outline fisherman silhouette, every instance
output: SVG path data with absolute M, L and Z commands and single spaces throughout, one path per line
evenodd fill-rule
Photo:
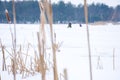
M 80 24 L 79 24 L 81 28 L 82 26 L 81 22 Z
M 72 28 L 72 23 L 70 23 L 72 22 L 68 23 L 68 28 Z

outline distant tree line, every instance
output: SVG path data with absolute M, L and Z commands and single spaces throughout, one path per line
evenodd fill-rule
M 83 23 L 85 22 L 84 15 L 84 5 L 80 4 L 78 6 L 74 5 L 69 2 L 70 3 L 65 3 L 62 1 L 57 2 L 59 3 L 54 3 L 52 4 L 53 12 L 53 17 L 54 23 L 66 23 L 70 22 L 77 23 Z M 116 21 L 114 22 L 120 21 L 120 5 L 116 6 L 115 8 L 107 6 L 108 5 L 102 4 L 96 4 L 92 3 L 94 4 L 88 5 L 88 16 L 89 22 L 104 21 Z M 15 6 L 16 10 L 16 15 L 17 23 L 29 23 L 27 22 L 32 23 L 39 22 L 40 16 L 40 11 L 39 6 L 37 1 L 17 1 L 16 3 L 15 1 L 16 8 Z M 12 6 L 12 1 L 7 2 L 5 1 L 0 1 L 0 23 L 7 23 L 6 17 L 5 14 L 5 9 L 8 9 L 11 20 L 12 21 L 13 21 Z

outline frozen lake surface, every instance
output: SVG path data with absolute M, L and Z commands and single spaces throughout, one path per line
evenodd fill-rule
M 63 73 L 63 69 L 67 69 L 68 75 L 68 80 L 90 80 L 89 75 L 89 60 L 88 56 L 87 39 L 86 26 L 84 23 L 81 28 L 80 26 L 79 28 L 79 24 L 74 24 L 73 23 L 72 28 L 67 28 L 67 24 L 55 24 L 53 25 L 54 29 L 53 31 L 56 33 L 56 43 L 60 43 L 61 45 L 56 55 L 57 55 L 57 63 L 58 75 L 60 78 L 60 73 Z M 119 77 L 120 71 L 120 25 L 114 25 L 110 23 L 109 23 L 105 25 L 87 25 L 89 26 L 90 36 L 90 40 L 92 63 L 93 80 L 120 80 L 120 75 Z M 17 47 L 21 46 L 26 48 L 23 49 L 25 50 L 28 45 L 29 44 L 33 46 L 36 50 L 38 42 L 37 41 L 37 33 L 39 30 L 39 24 L 16 24 L 16 30 L 17 38 L 16 36 L 17 42 Z M 7 50 L 10 50 L 12 45 L 12 42 L 10 30 L 11 28 L 13 31 L 13 25 L 5 24 L 0 24 L 0 38 L 3 45 L 5 46 Z M 3 72 L 2 69 L 2 53 L 0 49 L 0 68 L 1 80 L 13 80 L 12 75 L 9 75 L 8 72 Z M 50 44 L 50 34 L 49 25 L 47 25 L 45 26 L 46 32 L 46 37 L 47 41 L 46 45 L 49 50 Z M 22 79 L 25 80 L 41 80 L 41 78 L 40 74 L 35 74 L 37 75 L 26 77 L 28 78 Z M 9 56 L 7 52 L 6 53 L 6 61 L 8 65 L 10 63 L 8 58 Z M 21 75 L 17 75 L 17 80 L 22 80 Z M 49 73 L 46 74 L 50 76 L 47 77 L 47 80 L 52 80 L 52 78 L 48 78 L 52 75 Z M 30 50 L 29 49 L 30 56 L 33 57 L 32 52 L 34 51 Z M 114 61 L 113 63 L 113 54 L 115 56 Z M 113 65 L 114 63 L 114 68 L 113 70 Z

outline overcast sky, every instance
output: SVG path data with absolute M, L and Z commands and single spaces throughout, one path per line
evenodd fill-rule
M 120 5 L 120 0 L 87 0 L 87 3 L 90 4 L 94 2 L 95 3 L 99 3 L 97 2 L 102 3 L 107 4 L 107 5 L 115 7 L 115 6 Z M 70 2 L 73 4 L 79 5 L 77 4 L 83 4 L 84 2 L 84 0 L 61 0 L 65 2 L 65 3 Z M 53 2 L 57 3 L 58 1 L 62 1 L 60 0 L 51 0 L 52 2 L 53 4 Z

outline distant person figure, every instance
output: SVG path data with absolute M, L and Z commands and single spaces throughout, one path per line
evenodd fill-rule
M 80 24 L 79 24 L 81 28 L 82 26 L 81 22 Z
M 72 23 L 70 23 L 72 22 L 68 23 L 68 28 L 72 28 Z

